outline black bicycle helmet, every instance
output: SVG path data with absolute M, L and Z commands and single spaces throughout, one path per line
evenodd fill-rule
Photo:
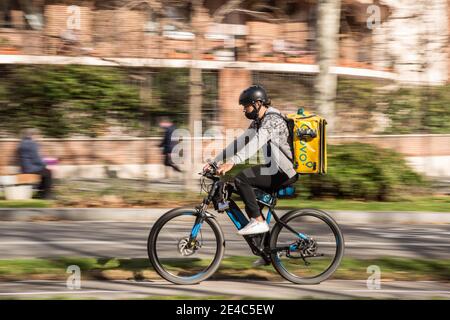
M 266 91 L 262 86 L 258 85 L 252 85 L 243 91 L 240 95 L 239 100 L 239 104 L 244 106 L 248 105 L 253 104 L 257 101 L 261 101 L 265 106 L 270 105 L 270 100 L 267 95 Z

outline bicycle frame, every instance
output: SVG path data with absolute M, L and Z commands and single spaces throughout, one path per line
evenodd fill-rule
M 201 183 L 202 189 L 208 194 L 196 208 L 178 208 L 171 210 L 159 218 L 151 229 L 147 243 L 147 249 L 150 261 L 159 275 L 170 282 L 178 284 L 191 284 L 198 283 L 210 277 L 219 267 L 225 251 L 225 240 L 224 233 L 216 218 L 217 214 L 209 209 L 211 202 L 217 212 L 226 214 L 238 231 L 246 226 L 249 221 L 247 217 L 231 197 L 233 193 L 238 193 L 235 185 L 231 182 L 220 181 L 217 164 L 208 162 L 209 167 L 205 167 L 201 175 L 212 180 L 211 184 L 206 185 L 202 178 Z M 275 225 L 265 233 L 243 236 L 253 253 L 263 259 L 266 265 L 272 264 L 275 270 L 285 279 L 296 284 L 317 284 L 329 278 L 337 268 L 342 259 L 344 252 L 344 239 L 339 227 L 332 217 L 324 211 L 313 209 L 300 209 L 290 211 L 282 217 L 278 217 L 275 210 L 278 192 L 267 193 L 260 189 L 255 189 L 256 198 L 263 215 L 269 223 L 274 219 Z M 167 223 L 182 216 L 182 223 L 186 221 L 183 217 L 195 220 L 188 223 L 186 231 L 172 239 L 176 241 L 175 262 L 180 256 L 187 257 L 206 249 L 205 253 L 214 256 L 206 266 L 200 270 L 185 271 L 177 268 L 173 270 L 164 263 L 167 255 L 158 255 L 158 239 L 163 239 L 161 249 L 164 253 L 166 249 L 165 242 L 166 236 L 159 234 Z M 336 247 L 322 253 L 321 244 L 316 239 L 316 228 L 312 228 L 311 237 L 295 230 L 307 229 L 309 223 L 308 216 L 317 219 L 328 226 L 336 242 Z M 322 258 L 325 264 L 317 264 L 323 271 L 316 268 L 307 271 L 313 274 L 296 273 L 298 263 L 295 259 L 302 259 L 306 267 L 310 266 L 309 258 Z M 175 223 L 174 228 L 178 231 L 180 224 Z M 288 265 L 291 261 L 294 265 L 294 271 Z M 167 231 L 171 237 L 171 230 L 169 226 Z M 211 230 L 213 234 L 206 234 L 207 230 Z M 203 259 L 202 255 L 193 259 Z M 182 263 L 181 267 L 190 268 Z M 303 217 L 307 223 L 301 223 Z M 183 260 L 189 262 L 191 258 Z M 202 227 L 205 234 L 203 238 Z
M 244 237 L 250 248 L 255 255 L 262 256 L 269 263 L 271 258 L 267 256 L 271 253 L 287 250 L 295 250 L 294 244 L 285 247 L 270 249 L 268 242 L 270 235 L 270 231 L 263 234 L 249 235 Z M 196 208 L 199 214 L 197 216 L 189 238 L 189 245 L 194 246 L 198 234 L 205 219 L 215 216 L 206 211 L 213 199 L 219 185 L 219 178 L 213 176 L 212 178 L 214 182 L 209 192 L 207 197 L 205 197 L 202 204 Z M 232 222 L 238 230 L 242 229 L 249 221 L 247 218 L 231 197 L 231 193 L 225 200 L 229 202 L 229 206 L 225 211 Z M 309 237 L 302 233 L 298 232 L 288 225 L 276 215 L 274 208 L 276 204 L 276 199 L 272 205 L 263 204 L 263 206 L 268 208 L 267 216 L 265 218 L 269 225 L 272 215 L 277 223 L 279 223 L 302 240 L 308 241 Z M 273 194 L 274 198 L 277 195 Z

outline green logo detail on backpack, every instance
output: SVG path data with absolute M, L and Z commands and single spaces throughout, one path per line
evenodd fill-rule
M 300 151 L 299 159 L 302 163 L 304 165 L 309 168 L 314 168 L 315 166 L 314 162 L 310 161 L 308 161 L 307 148 L 307 146 L 306 141 L 302 139 L 301 141 L 300 139 L 301 148 L 299 149 Z
M 299 159 L 303 165 L 304 165 L 309 168 L 311 168 L 315 167 L 315 166 L 314 162 L 308 160 L 307 145 L 306 138 L 301 138 L 300 141 L 301 148 L 299 150 L 300 152 Z M 302 123 L 300 127 L 300 129 L 304 129 L 307 130 L 311 129 L 306 123 Z

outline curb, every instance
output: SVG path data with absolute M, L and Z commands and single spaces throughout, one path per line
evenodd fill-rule
M 337 222 L 345 224 L 361 224 L 380 223 L 411 224 L 450 224 L 450 213 L 446 212 L 380 212 L 348 211 L 328 211 Z
M 46 220 L 87 221 L 151 221 L 160 216 L 172 208 L 132 208 L 128 209 L 118 208 L 35 208 L 31 209 L 21 208 L 0 208 L 0 221 L 23 221 Z M 444 212 L 376 212 L 354 211 L 327 211 L 338 223 L 347 224 L 391 223 L 404 224 L 450 224 L 450 213 Z M 289 210 L 278 210 L 278 214 L 282 215 Z
M 0 211 L 0 221 L 14 221 L 47 220 L 89 221 L 149 221 L 161 215 L 169 210 L 168 208 L 131 209 L 115 208 L 29 208 L 13 208 L 15 209 L 2 208 Z

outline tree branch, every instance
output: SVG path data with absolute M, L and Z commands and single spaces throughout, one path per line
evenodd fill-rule
M 132 9 L 140 5 L 145 4 L 153 12 L 157 14 L 160 19 L 162 18 L 167 19 L 170 25 L 174 26 L 182 30 L 189 30 L 190 26 L 188 24 L 168 18 L 163 8 L 165 4 L 166 4 L 172 1 L 145 0 L 127 0 L 122 2 L 124 4 L 119 7 L 122 9 Z
M 213 15 L 214 16 L 213 21 L 216 23 L 222 23 L 226 16 L 227 15 L 234 11 L 234 10 L 239 8 L 239 6 L 246 0 L 230 0 L 216 10 Z
M 229 12 L 239 12 L 252 16 L 256 17 L 256 18 L 270 22 L 280 22 L 284 20 L 285 19 L 273 18 L 271 17 L 273 16 L 267 13 L 258 11 L 243 9 L 233 9 Z

